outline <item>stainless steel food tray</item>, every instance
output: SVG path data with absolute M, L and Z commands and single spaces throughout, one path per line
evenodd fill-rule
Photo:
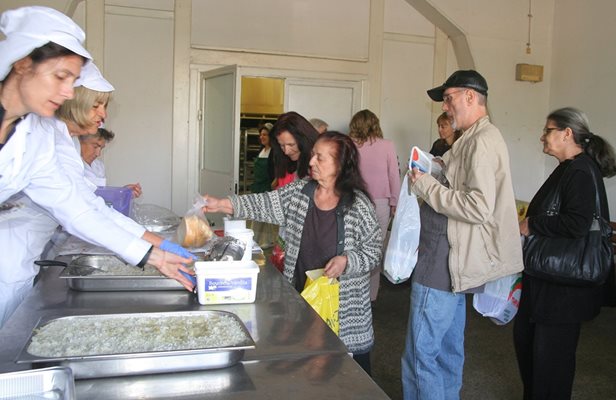
M 253 349 L 255 344 L 244 324 L 235 314 L 222 311 L 191 311 L 187 312 L 116 314 L 73 316 L 41 320 L 33 330 L 26 344 L 15 361 L 19 363 L 30 363 L 44 367 L 51 366 L 70 367 L 76 380 L 77 379 L 150 374 L 213 369 L 232 366 L 241 360 L 246 349 Z M 207 318 L 215 315 L 226 315 L 238 322 L 246 339 L 243 343 L 233 346 L 178 350 L 96 355 L 89 355 L 65 357 L 42 357 L 29 354 L 27 350 L 31 342 L 36 330 L 53 321 L 60 319 L 89 319 L 94 323 L 109 319 L 151 318 L 178 317 L 200 317 Z
M 75 399 L 75 390 L 73 374 L 70 368 L 63 367 L 52 367 L 47 368 L 0 374 L 0 399 L 55 399 L 70 400 Z
M 157 271 L 147 274 L 139 274 L 128 270 L 138 268 L 129 265 L 114 256 L 90 255 L 75 257 L 61 273 L 59 277 L 67 280 L 68 285 L 71 289 L 81 291 L 138 291 L 161 290 L 185 290 L 183 286 L 175 280 L 166 277 L 162 275 Z M 120 271 L 113 275 L 104 273 L 113 269 Z M 82 264 L 86 264 L 89 268 L 74 264 L 76 259 Z M 127 268 L 126 275 L 121 274 L 123 268 Z M 149 266 L 145 267 L 152 269 L 155 267 Z
M 181 284 L 173 279 L 162 276 L 106 276 L 102 275 L 88 276 L 74 276 L 61 274 L 59 278 L 66 279 L 69 287 L 74 290 L 83 291 L 139 291 L 162 290 L 186 290 Z

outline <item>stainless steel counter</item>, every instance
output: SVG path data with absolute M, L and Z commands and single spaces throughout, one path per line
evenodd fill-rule
M 317 355 L 295 356 L 277 360 L 246 361 L 229 368 L 210 371 L 117 378 L 76 381 L 77 399 L 108 400 L 144 399 L 155 394 L 157 398 L 239 400 L 243 399 L 260 400 L 284 399 L 303 400 L 349 399 L 360 400 L 370 400 L 389 399 L 386 395 L 346 353 L 328 353 Z
M 96 399 L 123 399 L 156 397 L 238 399 L 293 398 L 297 400 L 318 398 L 327 399 L 388 399 L 386 395 L 348 355 L 346 347 L 273 267 L 268 265 L 260 268 L 255 304 L 203 306 L 198 303 L 195 295 L 182 291 L 130 292 L 82 292 L 70 290 L 64 280 L 58 278 L 60 268 L 50 267 L 43 271 L 34 289 L 0 331 L 0 373 L 32 368 L 30 364 L 18 364 L 14 362 L 40 318 L 90 314 L 187 311 L 196 310 L 224 310 L 234 313 L 244 322 L 256 344 L 256 349 L 246 351 L 243 361 L 233 367 L 217 370 L 116 378 L 78 380 L 76 384 L 79 398 Z

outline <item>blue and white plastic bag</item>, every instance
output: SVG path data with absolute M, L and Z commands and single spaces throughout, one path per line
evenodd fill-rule
M 517 313 L 521 296 L 522 286 L 522 277 L 521 273 L 516 273 L 486 283 L 484 289 L 484 293 L 475 293 L 473 296 L 473 308 L 485 317 L 489 317 L 496 325 L 504 325 L 511 321 Z

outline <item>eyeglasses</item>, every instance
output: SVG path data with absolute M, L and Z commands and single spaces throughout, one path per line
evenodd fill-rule
M 543 131 L 543 135 L 547 135 L 553 131 L 557 131 L 562 130 L 557 127 L 552 127 L 548 128 L 543 128 L 542 133 Z
M 447 104 L 450 104 L 453 99 L 453 95 L 460 92 L 467 90 L 465 89 L 460 89 L 456 91 L 453 91 L 443 96 L 443 102 Z

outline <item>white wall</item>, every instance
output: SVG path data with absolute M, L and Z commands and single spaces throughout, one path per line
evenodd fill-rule
M 368 33 L 370 0 L 293 0 L 210 0 L 204 1 L 194 0 L 193 4 L 192 27 L 192 46 L 199 48 L 214 48 L 303 55 L 344 59 L 368 60 Z
M 616 90 L 616 77 L 614 73 L 616 61 L 616 47 L 614 43 L 616 28 L 613 18 L 616 13 L 616 2 L 596 0 L 588 2 L 580 2 L 573 0 L 556 0 L 553 49 L 551 91 L 549 110 L 567 106 L 574 106 L 584 111 L 589 118 L 591 130 L 616 146 L 616 113 L 614 109 Z M 616 220 L 616 177 L 605 180 L 610 206 L 610 215 L 612 220 Z M 552 157 L 546 157 L 546 164 L 550 172 L 557 165 Z
M 105 125 L 116 133 L 115 139 L 103 151 L 109 185 L 121 186 L 128 183 L 140 182 L 143 189 L 143 195 L 138 201 L 155 204 L 171 209 L 171 175 L 172 128 L 173 24 L 172 1 L 171 9 L 150 9 L 107 6 L 105 21 L 105 46 L 104 75 L 116 88 L 108 108 L 109 118 Z
M 402 173 L 406 169 L 411 147 L 415 145 L 425 149 L 431 145 L 431 102 L 425 93 L 426 89 L 432 87 L 435 32 L 434 26 L 412 8 L 403 0 L 386 0 L 384 14 L 384 30 L 382 68 L 381 80 L 382 84 L 380 114 L 381 125 L 385 137 L 395 142 Z

